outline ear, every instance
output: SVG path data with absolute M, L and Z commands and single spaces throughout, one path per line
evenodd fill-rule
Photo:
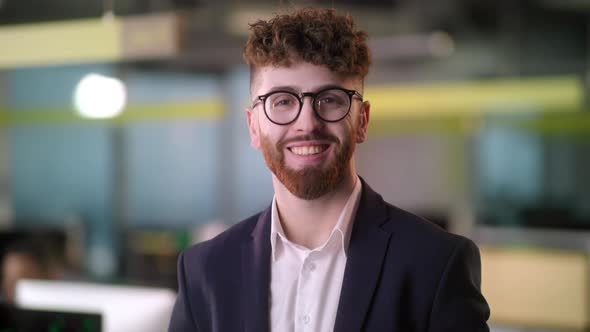
M 368 125 L 370 116 L 370 105 L 369 101 L 364 101 L 361 106 L 361 108 L 359 114 L 359 121 L 357 130 L 357 134 L 356 143 L 362 143 L 366 140 L 367 134 Z
M 249 130 L 251 145 L 254 149 L 260 149 L 260 139 L 259 124 L 257 118 L 257 113 L 254 112 L 251 108 L 247 108 L 246 110 L 247 116 L 247 122 Z

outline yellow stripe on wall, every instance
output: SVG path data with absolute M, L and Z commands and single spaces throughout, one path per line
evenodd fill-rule
M 529 130 L 533 132 L 550 135 L 551 134 L 561 134 L 565 133 L 585 137 L 590 137 L 590 110 L 585 109 L 580 112 L 564 114 L 547 113 L 541 114 L 535 119 L 517 121 L 512 125 L 517 129 Z
M 424 84 L 392 86 L 375 86 L 367 87 L 365 99 L 370 101 L 372 118 L 427 117 L 451 114 L 455 115 L 479 113 L 487 113 L 548 112 L 560 112 L 581 108 L 583 104 L 583 88 L 581 82 L 575 77 L 554 77 L 548 78 L 513 79 L 449 83 L 450 82 Z
M 81 117 L 73 110 L 62 109 L 50 110 L 20 110 L 7 112 L 0 109 L 0 126 L 46 125 L 79 124 L 109 123 L 116 124 L 124 124 L 133 122 L 148 121 L 174 120 L 181 119 L 197 119 L 214 120 L 219 119 L 223 116 L 224 108 L 224 103 L 220 100 L 215 99 L 196 102 L 174 103 L 143 105 L 136 105 L 127 107 L 119 116 L 111 119 L 89 119 Z

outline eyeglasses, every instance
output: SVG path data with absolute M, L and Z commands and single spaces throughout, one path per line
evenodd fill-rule
M 270 121 L 278 125 L 287 125 L 295 121 L 300 115 L 303 105 L 303 99 L 310 96 L 313 100 L 313 109 L 316 115 L 322 120 L 326 122 L 338 122 L 347 116 L 350 111 L 353 96 L 362 101 L 363 99 L 362 95 L 354 90 L 350 90 L 338 87 L 332 87 L 316 92 L 306 92 L 298 94 L 291 91 L 279 90 L 258 96 L 252 107 L 253 109 L 257 104 L 262 102 L 265 114 Z

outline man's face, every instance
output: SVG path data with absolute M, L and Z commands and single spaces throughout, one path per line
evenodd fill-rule
M 282 184 L 295 196 L 305 199 L 315 199 L 335 189 L 342 180 L 353 172 L 352 161 L 356 143 L 365 141 L 370 106 L 353 97 L 350 113 L 341 121 L 333 123 L 325 122 L 317 117 L 313 110 L 311 97 L 305 97 L 300 115 L 295 122 L 287 125 L 278 125 L 273 123 L 265 116 L 262 103 L 247 111 L 252 146 L 261 150 L 269 168 Z M 296 93 L 307 92 L 316 92 L 324 88 L 337 86 L 362 93 L 360 80 L 343 77 L 332 72 L 326 66 L 319 66 L 303 62 L 297 62 L 288 67 L 277 67 L 269 66 L 258 68 L 251 87 L 252 99 L 277 89 L 291 91 Z
M 2 265 L 2 286 L 1 290 L 5 298 L 8 303 L 13 303 L 15 295 L 16 285 L 20 279 L 45 279 L 49 277 L 43 269 L 39 262 L 32 255 L 21 253 L 9 253 L 4 258 Z

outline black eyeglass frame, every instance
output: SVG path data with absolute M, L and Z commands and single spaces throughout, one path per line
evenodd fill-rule
M 288 125 L 296 121 L 300 115 L 303 107 L 303 102 L 305 97 L 312 97 L 312 108 L 316 116 L 324 122 L 333 123 L 338 122 L 345 118 L 350 112 L 352 105 L 352 98 L 354 97 L 358 98 L 362 103 L 363 97 L 357 90 L 351 90 L 340 87 L 329 87 L 316 92 L 307 92 L 297 93 L 287 90 L 275 90 L 263 95 L 257 96 L 255 101 L 250 108 L 255 108 L 258 103 L 262 103 L 264 112 L 268 120 L 277 125 Z M 316 108 L 316 97 L 329 90 L 339 90 L 345 92 L 349 97 L 349 102 L 348 109 L 342 117 L 336 120 L 329 120 L 325 119 L 321 116 Z M 297 98 L 299 102 L 299 109 L 294 119 L 288 122 L 284 123 L 277 122 L 271 119 L 266 110 L 266 99 L 270 96 L 279 93 L 287 93 Z

